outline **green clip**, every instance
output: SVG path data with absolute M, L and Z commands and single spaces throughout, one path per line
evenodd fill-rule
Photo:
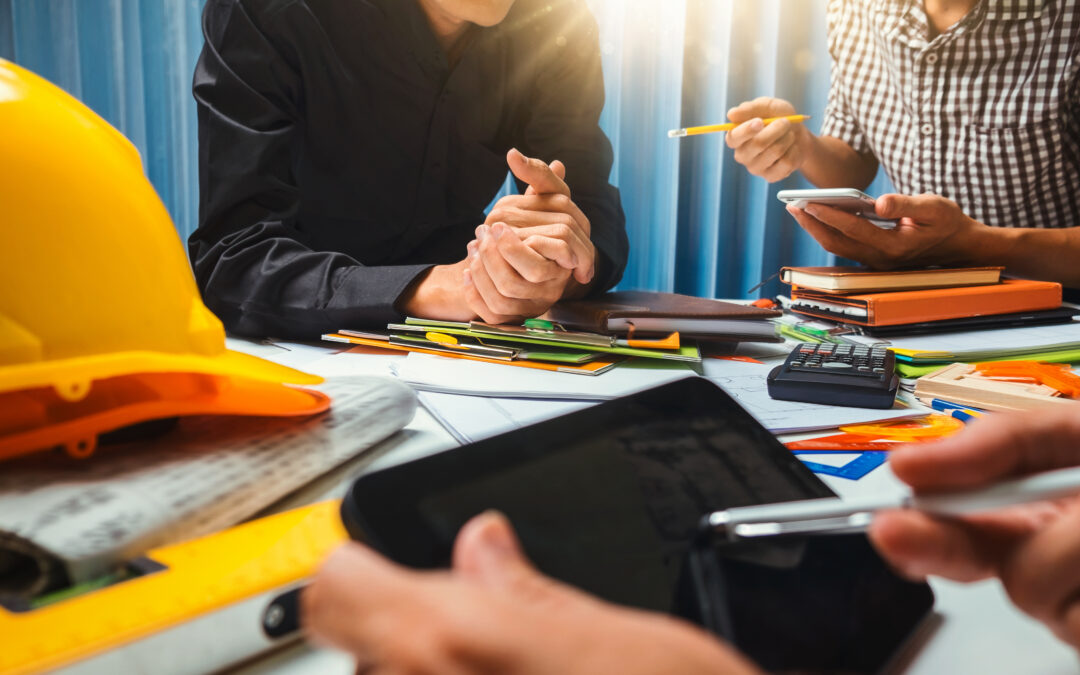
M 523 325 L 526 329 L 533 330 L 552 332 L 555 330 L 555 326 L 554 322 L 548 320 L 533 318 L 525 320 Z

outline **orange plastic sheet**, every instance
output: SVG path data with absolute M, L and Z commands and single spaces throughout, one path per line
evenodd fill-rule
M 61 446 L 71 457 L 88 457 L 95 451 L 99 435 L 139 423 L 160 419 L 193 415 L 306 416 L 321 413 L 329 409 L 331 402 L 329 396 L 316 391 L 247 378 L 189 373 L 142 373 L 95 380 L 87 396 L 77 401 L 66 400 L 53 386 L 0 394 L 0 460 Z
M 874 424 L 851 425 L 839 427 L 841 434 L 790 442 L 784 445 L 791 450 L 854 451 L 890 450 L 904 443 L 930 441 L 949 436 L 965 428 L 963 422 L 950 416 L 933 414 L 921 419 Z

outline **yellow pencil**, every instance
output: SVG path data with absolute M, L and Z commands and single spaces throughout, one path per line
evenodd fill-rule
M 725 132 L 733 129 L 739 125 L 735 123 L 718 124 L 692 127 L 671 130 L 667 133 L 669 138 L 675 138 L 698 135 L 717 132 Z M 762 119 L 763 123 L 767 125 L 775 121 L 782 120 L 787 120 L 793 122 L 802 122 L 810 118 L 810 116 L 798 114 L 789 116 Z

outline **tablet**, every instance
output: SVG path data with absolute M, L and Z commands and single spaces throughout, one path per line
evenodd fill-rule
M 929 610 L 933 600 L 927 585 L 907 583 L 891 573 L 858 534 L 866 556 L 837 556 L 822 568 L 820 547 L 791 539 L 753 546 L 704 544 L 697 525 L 701 516 L 715 510 L 745 505 L 834 496 L 833 492 L 720 388 L 704 378 L 688 378 L 433 456 L 362 476 L 353 484 L 342 504 L 342 517 L 350 534 L 404 565 L 423 568 L 448 566 L 456 532 L 471 517 L 491 507 L 504 512 L 514 524 L 526 552 L 541 571 L 613 602 L 683 616 L 719 632 L 763 664 L 784 644 L 806 644 L 807 639 L 771 630 L 760 622 L 761 608 L 824 621 L 841 618 L 843 629 L 826 635 L 812 621 L 798 629 L 812 641 L 822 634 L 829 663 L 856 672 L 871 672 L 883 665 Z M 856 641 L 876 645 L 869 670 L 851 669 L 839 656 Z M 814 598 L 778 595 L 761 582 L 762 569 L 778 571 L 787 581 L 779 580 L 777 588 L 792 589 L 791 578 Z M 783 667 L 817 667 L 824 661 L 819 648 L 814 654 L 784 652 Z M 725 581 L 756 590 L 750 593 L 728 593 L 734 605 L 714 595 Z M 886 618 L 862 613 L 866 606 L 879 610 L 884 602 L 892 609 Z M 851 587 L 874 601 L 851 603 Z

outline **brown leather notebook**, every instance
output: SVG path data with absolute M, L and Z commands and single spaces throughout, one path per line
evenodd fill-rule
M 774 325 L 764 320 L 780 316 L 782 312 L 745 305 L 678 294 L 646 291 L 616 291 L 588 300 L 576 300 L 557 303 L 544 317 L 557 322 L 568 328 L 594 332 L 623 334 L 630 332 L 651 334 L 677 332 L 683 336 L 762 341 L 773 341 L 775 337 Z

